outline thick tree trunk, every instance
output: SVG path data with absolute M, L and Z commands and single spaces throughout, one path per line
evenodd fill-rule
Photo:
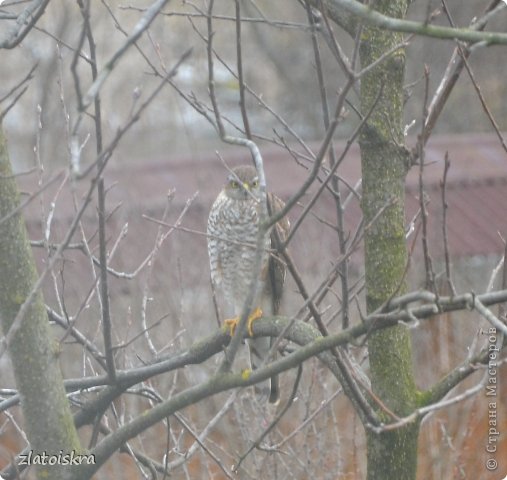
M 362 163 L 363 194 L 362 207 L 366 223 L 370 222 L 381 209 L 386 208 L 365 236 L 365 259 L 367 308 L 370 313 L 394 295 L 404 293 L 407 254 L 404 230 L 404 185 L 408 158 L 403 145 L 403 87 L 405 63 L 405 54 L 402 48 L 368 73 L 361 81 L 361 106 L 363 114 L 369 111 L 381 90 L 381 97 L 360 139 Z M 416 389 L 413 376 L 410 333 L 401 325 L 372 334 L 368 343 L 372 385 L 374 392 L 390 410 L 401 416 L 413 411 L 416 401 Z M 368 480 L 416 479 L 418 424 L 411 424 L 403 428 L 379 434 L 367 431 L 367 444 Z M 364 27 L 360 54 L 362 67 L 366 67 L 402 41 L 401 34 Z M 374 8 L 393 17 L 404 17 L 407 6 L 407 0 L 383 0 L 375 2 Z M 387 420 L 385 413 L 379 408 L 379 414 Z
M 14 369 L 16 384 L 21 397 L 21 404 L 24 417 L 25 430 L 33 451 L 33 457 L 38 454 L 54 454 L 75 452 L 79 454 L 80 446 L 65 392 L 61 373 L 58 362 L 58 344 L 52 339 L 48 320 L 42 295 L 38 293 L 24 317 L 20 327 L 13 337 L 8 350 Z M 7 334 L 21 306 L 32 290 L 34 284 L 38 277 L 32 253 L 21 212 L 8 217 L 19 205 L 19 196 L 15 179 L 12 175 L 5 138 L 0 126 L 0 314 L 3 333 Z M 38 478 L 64 479 L 63 468 L 42 466 L 37 469 Z

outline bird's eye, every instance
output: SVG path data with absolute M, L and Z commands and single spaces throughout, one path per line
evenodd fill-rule
M 236 189 L 240 188 L 239 187 L 239 183 L 237 181 L 233 180 L 231 180 L 230 183 L 231 188 Z
M 259 185 L 259 181 L 257 180 L 253 180 L 252 185 L 252 187 L 257 188 Z

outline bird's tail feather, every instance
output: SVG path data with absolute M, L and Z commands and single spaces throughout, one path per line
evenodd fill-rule
M 278 404 L 280 398 L 279 379 L 278 375 L 275 375 L 270 378 L 270 389 L 269 402 L 273 404 Z

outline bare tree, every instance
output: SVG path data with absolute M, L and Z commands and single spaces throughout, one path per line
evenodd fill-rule
M 0 384 L 2 431 L 9 439 L 0 451 L 3 478 L 24 478 L 26 471 L 40 478 L 111 478 L 108 468 L 133 469 L 135 478 L 205 478 L 251 478 L 346 478 L 346 473 L 370 479 L 417 478 L 421 422 L 466 401 L 488 402 L 483 393 L 504 368 L 506 277 L 502 256 L 483 292 L 462 291 L 456 286 L 447 234 L 447 178 L 450 162 L 447 154 L 441 183 L 443 274 L 436 271 L 432 250 L 425 178 L 425 148 L 463 72 L 467 73 L 491 130 L 507 153 L 500 125 L 478 82 L 470 59 L 494 45 L 505 50 L 507 34 L 488 29 L 489 23 L 505 16 L 505 2 L 494 0 L 470 18 L 468 26 L 458 27 L 449 1 L 433 9 L 429 1 L 422 17 L 408 20 L 409 0 L 378 1 L 368 5 L 352 0 L 287 1 L 286 11 L 271 2 L 238 1 L 175 4 L 159 0 L 144 8 L 78 0 L 60 11 L 47 1 L 7 2 L 0 6 L 0 21 L 6 25 L 0 41 L 6 59 L 18 58 L 44 40 L 52 53 L 11 72 L 0 87 L 1 120 L 10 124 L 0 136 L 0 312 L 3 334 L 0 357 L 11 361 L 15 375 Z M 160 120 L 175 146 L 182 132 L 196 129 L 208 144 L 244 149 L 257 169 L 264 200 L 269 179 L 270 147 L 294 160 L 285 176 L 295 176 L 284 209 L 273 216 L 263 207 L 252 276 L 252 287 L 234 334 L 221 327 L 220 309 L 206 282 L 203 306 L 197 301 L 204 260 L 204 228 L 191 224 L 199 200 L 196 192 L 179 206 L 171 189 L 160 209 L 139 201 L 143 210 L 135 241 L 128 237 L 132 225 L 119 219 L 126 206 L 114 203 L 114 189 L 108 178 L 132 178 L 135 151 L 148 155 Z M 242 367 L 242 346 L 264 255 L 275 255 L 287 265 L 293 287 L 284 316 L 260 319 L 253 324 L 253 336 L 271 336 L 280 355 L 254 371 Z M 473 311 L 478 334 L 464 340 L 463 350 L 439 379 L 419 387 L 421 365 L 413 363 L 413 344 L 424 326 L 450 323 L 447 314 Z M 447 65 L 433 87 L 430 66 L 419 66 L 417 139 L 408 147 L 406 63 L 413 41 L 431 37 L 437 46 L 454 42 Z M 25 159 L 13 174 L 5 137 L 17 129 L 24 107 L 36 104 L 33 163 Z M 276 408 L 258 404 L 249 387 L 277 374 L 284 374 L 282 404 Z M 329 252 L 322 248 L 323 237 L 311 238 L 317 274 L 307 272 L 300 242 L 311 229 L 318 224 L 329 240 Z M 406 226 L 405 181 L 410 170 L 418 171 L 418 213 Z M 291 234 L 272 251 L 264 251 L 265 235 L 286 214 L 292 218 Z M 341 174 L 357 142 L 361 158 L 360 181 L 353 184 Z M 408 275 L 416 262 L 424 267 L 424 289 L 411 289 Z M 220 162 L 202 161 L 196 166 L 220 177 L 228 165 L 219 152 Z M 37 229 L 29 224 L 30 245 L 22 216 L 36 208 L 39 214 Z M 497 448 L 489 450 L 485 472 L 501 469 Z M 351 442 L 363 461 L 345 453 L 343 442 Z M 17 183 L 33 190 L 21 198 Z M 444 431 L 452 449 L 459 439 Z M 291 119 L 291 113 L 305 111 L 304 120 Z M 349 221 L 355 204 L 363 215 Z M 40 95 L 23 104 L 36 87 Z M 178 178 L 176 163 L 165 166 Z M 355 258 L 362 257 L 361 268 L 351 267 Z M 279 63 L 280 55 L 295 58 Z

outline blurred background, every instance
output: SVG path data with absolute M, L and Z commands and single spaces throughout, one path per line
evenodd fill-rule
M 6 118 L 3 124 L 9 135 L 13 161 L 17 167 L 33 164 L 33 149 L 38 128 L 40 106 L 43 131 L 49 131 L 41 140 L 40 148 L 46 167 L 67 164 L 68 154 L 64 142 L 49 141 L 51 131 L 62 133 L 66 131 L 66 115 L 61 104 L 64 99 L 68 116 L 75 116 L 76 98 L 70 66 L 74 53 L 71 49 L 79 40 L 81 20 L 76 4 L 63 0 L 53 0 L 36 28 L 15 50 L 2 52 L 1 82 L 6 86 L 15 84 L 37 61 L 36 81 Z M 319 140 L 322 134 L 321 104 L 306 12 L 297 1 L 287 0 L 242 2 L 242 15 L 253 21 L 244 21 L 242 31 L 245 78 L 249 87 L 306 141 Z M 198 160 L 219 148 L 224 150 L 211 126 L 169 86 L 136 124 L 130 134 L 118 147 L 114 160 L 122 165 L 182 155 Z M 137 45 L 157 69 L 170 68 L 187 48 L 192 47 L 192 55 L 180 69 L 175 82 L 186 92 L 192 92 L 203 101 L 207 99 L 207 65 L 206 46 L 200 35 L 206 35 L 205 4 L 177 1 L 168 3 L 165 13 L 151 25 L 150 34 L 141 38 Z M 126 121 L 137 96 L 145 97 L 158 81 L 140 52 L 133 48 L 122 58 L 105 84 L 101 96 L 106 140 Z M 407 87 L 406 124 L 420 121 L 424 91 L 423 73 L 425 64 L 430 68 L 430 94 L 435 91 L 455 47 L 454 42 L 418 37 L 411 41 L 407 51 Z M 144 1 L 126 4 L 112 0 L 105 4 L 98 2 L 91 10 L 99 62 L 106 62 L 125 40 L 124 32 L 130 32 L 150 2 Z M 505 70 L 506 52 L 501 46 L 478 49 L 469 60 L 488 105 L 501 128 L 505 129 L 507 117 Z M 436 133 L 462 133 L 491 131 L 491 127 L 468 76 L 463 74 L 458 82 L 436 127 Z M 215 8 L 216 13 L 214 45 L 226 65 L 235 65 L 235 43 L 234 2 L 218 1 Z M 215 62 L 217 93 L 223 113 L 235 121 L 239 119 L 238 103 L 238 81 L 219 60 Z M 286 129 L 254 98 L 247 96 L 249 111 L 256 132 L 272 139 L 274 127 L 282 136 L 287 136 Z M 447 1 L 455 23 L 466 27 L 490 2 L 475 0 Z M 328 93 L 332 99 L 344 85 L 344 75 L 324 42 L 321 49 Z M 440 7 L 440 3 L 417 0 L 411 4 L 408 19 L 422 19 L 426 13 Z M 358 117 L 352 112 L 338 127 L 337 137 L 347 138 Z M 351 56 L 353 43 L 347 34 L 335 27 L 336 35 L 346 54 Z M 80 61 L 81 87 L 85 92 L 90 83 L 88 68 Z M 488 23 L 488 29 L 503 31 L 506 20 L 503 16 Z M 92 138 L 82 154 L 93 156 Z M 435 19 L 436 24 L 449 25 L 443 14 Z M 349 101 L 357 107 L 358 97 L 352 94 Z M 419 122 L 409 132 L 417 135 Z

